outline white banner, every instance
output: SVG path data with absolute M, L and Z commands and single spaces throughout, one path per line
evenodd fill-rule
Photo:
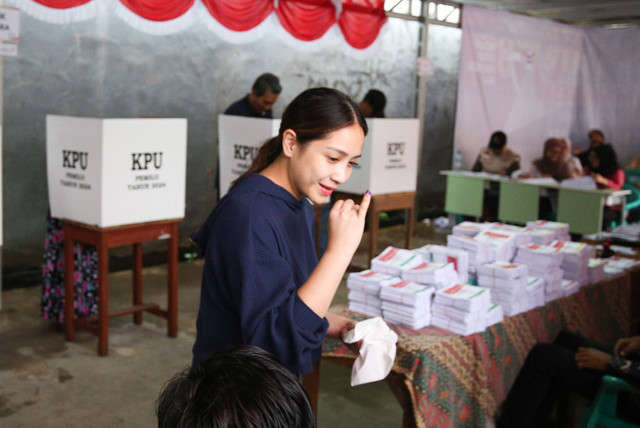
M 479 7 L 465 6 L 463 10 L 463 31 L 454 144 L 454 148 L 463 151 L 463 168 L 468 169 L 473 165 L 480 150 L 487 145 L 491 134 L 498 129 L 507 133 L 509 147 L 520 154 L 523 160 L 522 166 L 528 168 L 531 161 L 542 156 L 543 142 L 550 137 L 569 137 L 574 114 L 578 69 L 583 52 L 583 29 L 544 20 L 526 17 L 506 12 L 498 12 Z

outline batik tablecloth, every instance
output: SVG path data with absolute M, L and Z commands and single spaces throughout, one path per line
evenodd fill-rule
M 630 319 L 630 274 L 623 274 L 599 283 L 582 287 L 576 294 L 550 302 L 542 307 L 511 317 L 479 333 L 463 337 L 440 329 L 429 327 L 418 330 L 390 325 L 398 335 L 396 360 L 392 371 L 405 378 L 404 382 L 388 383 L 393 388 L 406 388 L 412 402 L 412 410 L 416 427 L 484 427 L 505 398 L 529 351 L 536 342 L 552 342 L 561 329 L 567 329 L 597 340 L 611 342 L 628 334 Z M 323 349 L 323 359 L 335 360 L 355 359 L 355 355 L 337 340 L 326 339 Z M 350 311 L 346 306 L 333 306 L 330 311 L 358 320 L 367 318 Z

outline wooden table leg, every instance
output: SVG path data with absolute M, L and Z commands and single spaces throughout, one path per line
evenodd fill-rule
M 101 238 L 98 247 L 97 245 L 98 257 L 98 342 L 98 354 L 101 356 L 108 356 L 108 324 L 109 320 L 108 303 L 108 267 L 109 263 L 108 254 L 108 248 Z
M 143 262 L 142 243 L 133 244 L 133 305 L 143 304 L 142 281 L 142 264 Z M 135 324 L 141 324 L 143 320 L 143 312 L 135 312 L 133 315 L 133 320 Z
M 303 387 L 307 394 L 315 416 L 317 419 L 318 411 L 319 381 L 320 361 L 313 361 L 312 364 L 313 370 L 311 373 L 305 374 L 301 376 L 301 382 Z
M 178 224 L 174 223 L 171 227 L 171 236 L 168 242 L 168 262 L 167 266 L 168 286 L 168 337 L 176 337 L 178 330 L 178 319 L 177 315 L 178 309 L 178 279 L 177 272 L 178 250 Z
M 411 250 L 412 246 L 412 239 L 414 228 L 414 224 L 415 220 L 414 215 L 414 207 L 409 207 L 406 211 L 406 216 L 407 214 L 406 221 L 406 248 Z
M 64 269 L 64 286 L 65 290 L 64 313 L 64 317 L 65 337 L 67 341 L 75 341 L 75 327 L 74 322 L 75 313 L 74 304 L 75 300 L 74 261 L 74 243 L 72 235 L 67 227 L 63 227 L 64 241 L 64 245 L 63 243 L 65 264 Z
M 377 253 L 378 232 L 380 219 L 379 217 L 380 213 L 378 212 L 375 197 L 372 197 L 368 211 L 369 229 L 370 234 L 369 239 L 370 239 L 369 248 L 369 261 L 375 257 Z

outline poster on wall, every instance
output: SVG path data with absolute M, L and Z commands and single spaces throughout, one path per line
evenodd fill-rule
M 417 182 L 419 123 L 419 119 L 367 119 L 369 131 L 365 139 L 361 158 L 353 169 L 350 179 L 339 187 L 339 191 L 363 194 L 368 188 L 374 195 L 393 193 L 411 192 L 416 190 Z
M 182 118 L 144 119 L 101 119 L 46 115 L 47 170 L 49 198 L 52 216 L 101 227 L 108 227 L 171 219 L 184 218 L 185 205 L 187 120 Z
M 0 6 L 0 56 L 16 56 L 18 51 L 18 43 L 20 35 L 20 13 L 19 9 L 10 7 L 4 7 Z
M 267 140 L 278 134 L 280 125 L 281 119 L 269 119 L 224 115 L 219 115 L 218 119 L 219 139 L 219 160 L 220 176 L 219 189 L 221 198 L 227 193 L 232 182 L 236 179 L 250 167 L 260 146 Z

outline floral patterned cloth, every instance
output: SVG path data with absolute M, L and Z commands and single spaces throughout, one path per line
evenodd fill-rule
M 41 312 L 44 319 L 53 320 L 61 324 L 64 320 L 64 297 L 65 293 L 64 284 L 64 235 L 61 220 L 49 216 L 49 220 L 44 245 L 44 260 L 42 273 L 43 277 L 43 289 L 41 305 Z M 76 316 L 85 316 L 97 313 L 97 252 L 95 246 L 80 244 L 75 244 L 74 249 L 74 262 L 75 304 Z
M 410 394 L 416 427 L 485 427 L 504 399 L 523 364 L 529 350 L 538 342 L 551 342 L 561 329 L 567 329 L 596 340 L 613 343 L 616 339 L 627 335 L 630 323 L 630 306 L 631 276 L 627 273 L 600 283 L 583 287 L 576 294 L 550 302 L 543 306 L 512 317 L 505 317 L 504 321 L 488 328 L 484 332 L 462 336 L 431 327 L 415 330 L 390 324 L 391 329 L 398 334 L 396 361 L 392 370 L 406 378 L 402 387 Z M 324 339 L 322 358 L 337 361 L 356 358 L 343 344 L 335 339 Z M 333 306 L 330 311 L 359 321 L 366 317 L 349 311 L 346 306 Z

